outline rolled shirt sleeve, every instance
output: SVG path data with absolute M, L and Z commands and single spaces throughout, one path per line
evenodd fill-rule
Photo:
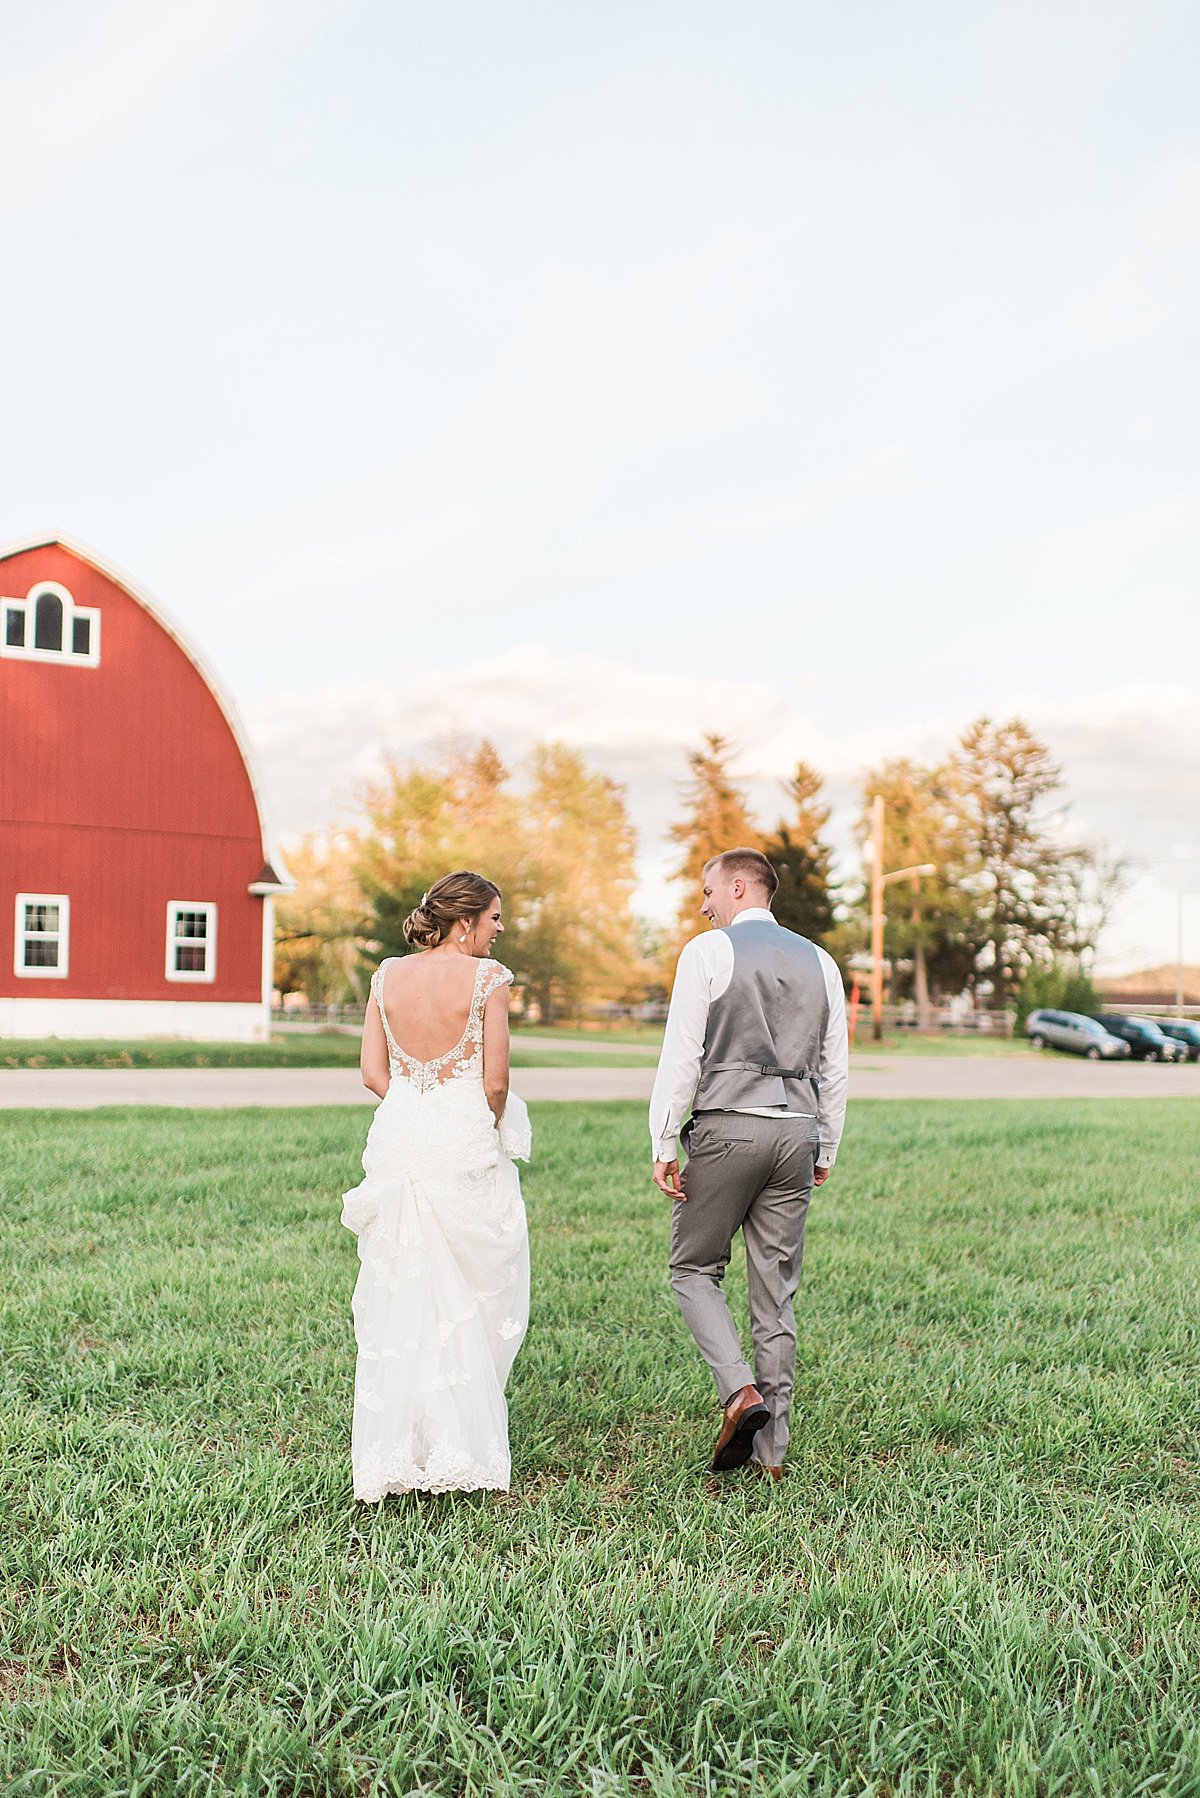
M 820 1091 L 818 1110 L 819 1145 L 817 1166 L 832 1167 L 836 1158 L 844 1126 L 847 1101 L 849 1068 L 847 1028 L 844 993 L 841 976 L 836 964 L 826 951 L 818 949 L 825 975 L 829 1012 L 821 1047 L 819 1069 Z
M 690 1112 L 699 1081 L 711 992 L 710 965 L 716 945 L 723 945 L 732 964 L 732 953 L 726 937 L 716 934 L 689 940 L 679 956 L 650 1107 L 650 1127 L 654 1158 L 665 1163 L 677 1158 L 677 1134 Z

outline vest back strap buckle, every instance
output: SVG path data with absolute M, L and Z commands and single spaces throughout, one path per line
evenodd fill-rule
M 773 1064 L 751 1063 L 747 1061 L 734 1061 L 715 1064 L 711 1071 L 715 1072 L 726 1071 L 741 1071 L 760 1074 L 765 1077 L 774 1077 L 801 1080 L 809 1078 L 808 1070 L 784 1068 Z

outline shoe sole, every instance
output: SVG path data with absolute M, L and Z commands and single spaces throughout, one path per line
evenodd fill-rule
M 750 1407 L 740 1420 L 732 1437 L 714 1456 L 709 1471 L 720 1472 L 734 1470 L 743 1466 L 750 1460 L 755 1436 L 770 1420 L 770 1410 L 764 1405 Z

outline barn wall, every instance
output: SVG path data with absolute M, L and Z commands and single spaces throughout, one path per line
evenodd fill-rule
M 258 869 L 241 839 L 180 837 L 154 833 L 26 825 L 0 825 L 0 944 L 4 944 L 4 964 L 0 969 L 0 993 L 29 999 L 53 984 L 54 997 L 156 999 L 193 1004 L 262 1001 L 262 900 L 246 892 Z M 66 894 L 71 900 L 68 976 L 51 982 L 16 975 L 12 964 L 16 893 Z M 216 978 L 213 982 L 181 983 L 165 979 L 167 903 L 182 900 L 217 904 Z

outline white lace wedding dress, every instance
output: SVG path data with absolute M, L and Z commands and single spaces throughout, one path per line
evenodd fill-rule
M 352 1303 L 358 1347 L 352 1444 L 355 1498 L 374 1503 L 390 1492 L 509 1489 L 510 1471 L 505 1383 L 528 1324 L 529 1264 L 526 1222 L 515 1158 L 529 1159 L 529 1113 L 513 1094 L 498 1130 L 483 1089 L 483 1015 L 488 996 L 513 974 L 491 959 L 479 959 L 464 1036 L 452 1051 L 432 1062 L 415 1061 L 398 1046 L 383 1003 L 384 961 L 371 982 L 387 1038 L 391 1083 L 373 1118 L 363 1156 L 364 1182 L 344 1196 L 342 1220 L 356 1234 L 361 1265 Z

